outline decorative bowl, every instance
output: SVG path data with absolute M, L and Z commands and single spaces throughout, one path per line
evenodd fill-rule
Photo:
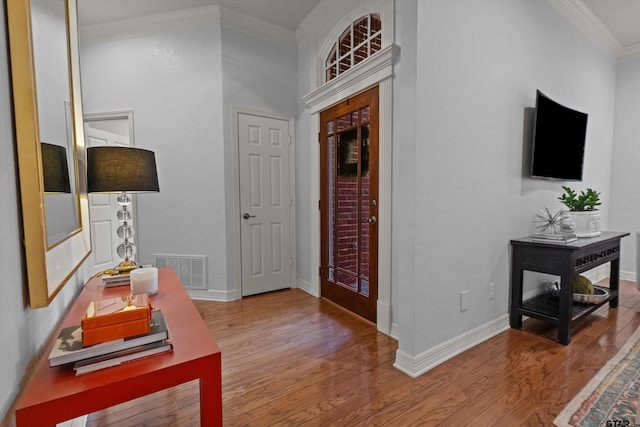
M 573 293 L 573 302 L 585 304 L 597 304 L 601 303 L 609 298 L 610 293 L 608 288 L 594 285 L 594 294 L 591 295 L 587 294 Z M 560 293 L 560 287 L 555 283 L 549 285 L 550 293 L 555 297 L 559 297 Z

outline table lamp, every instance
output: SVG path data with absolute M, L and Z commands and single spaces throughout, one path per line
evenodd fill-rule
M 117 214 L 117 218 L 122 223 L 117 230 L 117 235 L 122 241 L 118 246 L 116 252 L 123 261 L 114 269 L 121 273 L 128 272 L 138 267 L 132 259 L 136 251 L 133 241 L 134 230 L 131 224 L 132 218 L 132 212 L 130 207 L 132 199 L 128 193 L 159 192 L 159 188 L 156 169 L 155 156 L 152 151 L 130 147 L 101 146 L 87 148 L 87 184 L 89 193 L 97 193 L 118 194 L 117 201 L 121 208 Z

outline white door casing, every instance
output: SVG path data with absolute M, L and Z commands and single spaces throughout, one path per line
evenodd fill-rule
M 119 242 L 117 235 L 117 229 L 119 225 L 117 218 L 117 213 L 120 208 L 116 201 L 116 195 L 106 194 L 89 194 L 89 207 L 91 230 L 92 252 L 87 273 L 91 275 L 117 266 L 121 260 L 117 254 L 116 249 Z M 94 128 L 85 122 L 85 138 L 87 147 L 106 146 L 130 146 L 131 142 L 129 137 Z M 135 209 L 133 208 L 134 216 L 132 223 L 135 231 Z M 135 244 L 135 234 L 133 239 Z
M 241 282 L 242 296 L 251 295 L 292 287 L 293 258 L 292 251 L 291 213 L 293 202 L 291 190 L 291 149 L 290 122 L 284 119 L 239 112 L 237 116 L 237 127 L 240 225 Z

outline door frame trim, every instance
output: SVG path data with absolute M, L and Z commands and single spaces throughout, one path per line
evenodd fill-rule
M 310 269 L 311 273 L 310 294 L 320 297 L 320 282 L 318 273 L 320 266 L 320 227 L 321 223 L 320 210 L 314 206 L 320 199 L 320 150 L 318 141 L 320 112 L 339 102 L 375 85 L 379 85 L 379 170 L 378 241 L 378 279 L 377 330 L 387 335 L 391 335 L 391 273 L 392 255 L 391 240 L 392 166 L 393 76 L 393 62 L 400 49 L 393 44 L 366 60 L 350 71 L 313 91 L 302 98 L 309 108 L 310 141 L 316 141 L 310 144 L 310 165 L 309 169 L 310 183 L 309 191 L 311 204 L 310 211 Z
M 290 271 L 290 282 L 292 288 L 297 287 L 297 278 L 296 267 L 297 260 L 296 253 L 296 215 L 295 207 L 296 203 L 295 196 L 296 192 L 295 183 L 295 117 L 270 111 L 266 111 L 237 107 L 232 107 L 232 169 L 233 203 L 232 216 L 233 230 L 235 295 L 232 299 L 242 299 L 242 268 L 241 261 L 242 257 L 241 232 L 240 187 L 240 165 L 239 152 L 238 115 L 243 114 L 287 121 L 290 139 L 289 149 L 290 153 L 289 172 L 290 195 L 291 201 L 289 209 L 290 217 L 290 239 L 292 264 Z
M 128 120 L 129 128 L 129 135 L 130 141 L 132 146 L 135 146 L 134 141 L 134 136 L 133 109 L 128 110 L 121 110 L 101 112 L 89 112 L 83 114 L 83 122 L 114 120 L 124 119 Z

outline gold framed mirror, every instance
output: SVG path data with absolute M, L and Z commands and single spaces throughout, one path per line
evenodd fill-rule
M 29 305 L 33 308 L 46 307 L 77 270 L 91 252 L 86 185 L 85 151 L 81 96 L 76 0 L 6 0 L 7 7 L 16 137 L 24 237 L 24 247 L 29 293 Z

